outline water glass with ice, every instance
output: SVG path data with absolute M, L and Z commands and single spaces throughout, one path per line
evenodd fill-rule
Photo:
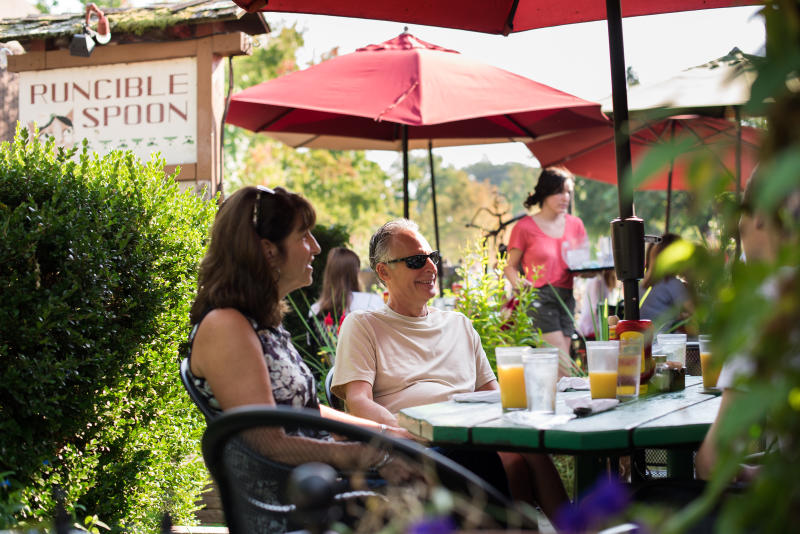
M 686 366 L 686 344 L 687 338 L 686 334 L 674 334 L 657 334 L 657 342 L 661 347 L 663 355 L 664 353 L 667 357 L 667 361 L 679 362 L 682 366 Z
M 546 414 L 555 414 L 556 389 L 558 377 L 558 349 L 554 348 L 532 349 L 523 356 L 524 374 L 527 397 L 527 410 L 533 413 Z

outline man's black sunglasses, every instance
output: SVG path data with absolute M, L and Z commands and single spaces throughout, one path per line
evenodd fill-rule
M 408 268 L 416 270 L 422 268 L 429 257 L 436 266 L 441 259 L 438 251 L 434 251 L 429 254 L 419 254 L 401 258 L 385 261 L 387 264 L 399 262 L 404 262 Z

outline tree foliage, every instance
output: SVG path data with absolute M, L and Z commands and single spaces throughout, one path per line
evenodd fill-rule
M 463 248 L 480 237 L 480 230 L 468 226 L 477 210 L 482 207 L 488 207 L 497 194 L 497 189 L 487 181 L 479 181 L 472 178 L 466 171 L 443 165 L 442 159 L 434 154 L 434 170 L 440 244 L 440 251 L 447 263 L 457 264 Z M 435 248 L 435 236 L 432 191 L 429 158 L 422 156 L 409 156 L 409 176 L 411 196 L 410 203 L 410 217 L 419 224 L 421 231 L 431 244 Z M 395 180 L 395 190 L 401 195 L 401 181 Z M 487 222 L 482 216 L 476 222 L 483 224 Z M 403 171 L 395 166 L 395 176 Z

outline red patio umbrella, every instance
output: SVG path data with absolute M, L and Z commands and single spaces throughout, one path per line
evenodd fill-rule
M 710 154 L 718 164 L 720 169 L 730 175 L 732 189 L 735 183 L 737 124 L 724 119 L 693 115 L 682 115 L 654 121 L 632 119 L 630 123 L 630 136 L 632 151 L 632 165 L 635 176 L 640 163 L 654 146 L 675 142 L 689 149 L 672 162 L 665 162 L 662 168 L 650 175 L 638 188 L 642 190 L 667 190 L 671 176 L 672 189 L 688 189 L 688 164 L 699 154 Z M 573 173 L 610 184 L 617 184 L 613 126 L 608 125 L 566 132 L 528 143 L 528 147 L 543 166 L 554 165 L 566 165 Z M 742 127 L 742 181 L 744 182 L 756 164 L 760 142 L 760 130 L 750 127 Z
M 695 115 L 680 115 L 657 120 L 632 119 L 630 123 L 630 136 L 634 181 L 639 182 L 637 174 L 653 149 L 661 145 L 674 144 L 682 150 L 679 156 L 668 161 L 660 162 L 660 168 L 646 170 L 647 177 L 637 188 L 641 190 L 667 190 L 667 202 L 665 232 L 669 232 L 671 193 L 673 189 L 688 190 L 688 175 L 691 164 L 696 158 L 707 156 L 720 172 L 729 175 L 731 188 L 740 189 L 735 183 L 738 175 L 742 186 L 757 163 L 761 134 L 759 129 L 741 126 L 734 122 L 724 119 Z M 532 142 L 527 145 L 542 166 L 555 165 L 565 165 L 574 173 L 585 177 L 611 184 L 617 183 L 613 126 L 599 127 L 566 132 L 559 135 Z
M 253 131 L 266 133 L 296 147 L 401 150 L 403 126 L 407 126 L 409 148 L 425 148 L 430 139 L 435 147 L 531 140 L 551 133 L 608 123 L 597 103 L 590 102 L 502 69 L 468 59 L 455 51 L 424 42 L 406 32 L 379 45 L 371 45 L 296 72 L 252 86 L 232 96 L 227 122 Z
M 424 42 L 405 32 L 397 37 L 377 45 L 369 45 L 356 51 L 254 86 L 233 95 L 226 121 L 253 131 L 265 133 L 294 147 L 402 150 L 404 166 L 404 216 L 409 217 L 407 149 L 531 140 L 567 129 L 572 130 L 609 123 L 598 105 L 496 67 L 467 59 L 458 52 Z M 431 167 L 436 245 L 439 246 L 433 167 Z
M 567 129 L 576 129 L 608 123 L 599 105 L 493 66 L 468 59 L 455 51 L 421 41 L 412 35 L 405 33 L 386 42 L 361 48 L 356 51 L 248 88 L 232 96 L 226 122 L 258 132 L 264 132 L 295 147 L 402 150 L 431 146 L 450 146 L 530 140 Z M 407 163 L 404 187 L 405 213 L 407 217 Z
M 606 3 L 595 0 L 571 0 L 565 1 L 527 0 L 407 0 L 400 2 L 396 0 L 372 0 L 368 2 L 349 0 L 234 0 L 237 5 L 249 11 L 267 11 L 330 15 L 357 18 L 385 20 L 452 28 L 506 35 L 510 33 L 540 28 L 606 19 Z M 731 0 L 626 0 L 622 6 L 622 17 L 745 5 L 756 3 Z

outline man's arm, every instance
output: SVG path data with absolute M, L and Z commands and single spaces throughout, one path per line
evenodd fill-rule
M 500 389 L 497 381 L 495 380 L 491 380 L 491 381 L 477 388 L 476 391 L 496 390 Z
M 353 415 L 395 427 L 398 426 L 396 417 L 384 407 L 380 405 L 373 400 L 373 396 L 372 385 L 365 381 L 352 381 L 344 385 L 348 410 Z

